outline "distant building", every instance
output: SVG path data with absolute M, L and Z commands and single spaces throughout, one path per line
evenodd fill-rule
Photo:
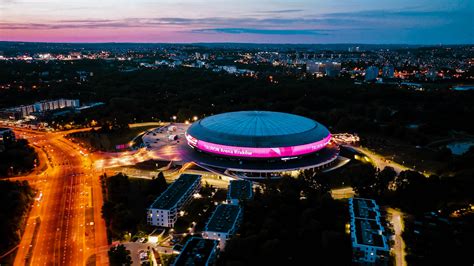
M 382 76 L 385 78 L 393 78 L 394 76 L 394 67 L 392 66 L 384 66 L 382 70 Z
M 306 72 L 312 74 L 318 73 L 319 71 L 320 66 L 320 62 L 310 61 L 309 60 L 306 64 Z
M 79 100 L 75 99 L 57 99 L 59 100 L 54 100 L 37 102 L 33 104 L 29 105 L 24 105 L 5 109 L 3 112 L 8 112 L 19 113 L 23 117 L 25 117 L 35 113 L 37 114 L 42 113 L 49 111 L 54 111 L 59 109 L 70 108 L 79 108 L 80 104 Z
M 21 112 L 16 110 L 9 110 L 3 109 L 5 110 L 0 110 L 0 119 L 9 120 L 18 120 L 22 118 L 23 117 Z
M 219 249 L 222 250 L 225 248 L 225 242 L 233 236 L 240 225 L 243 216 L 242 209 L 239 205 L 223 204 L 219 204 L 206 225 L 202 234 L 204 238 L 218 240 L 219 242 Z
M 253 198 L 253 192 L 252 183 L 251 181 L 243 180 L 234 180 L 230 181 L 229 187 L 227 195 L 227 201 L 228 203 L 238 205 L 241 201 L 245 200 L 249 200 Z
M 175 266 L 210 266 L 214 265 L 217 258 L 218 251 L 218 241 L 196 237 L 191 237 L 186 243 L 181 252 L 172 265 Z
M 341 63 L 337 62 L 326 62 L 325 65 L 325 75 L 331 77 L 335 77 L 339 75 L 341 70 Z
M 307 61 L 306 66 L 306 72 L 312 74 L 317 74 L 317 73 L 328 76 L 333 77 L 339 75 L 341 68 L 341 63 L 337 62 L 327 61 L 321 62 L 311 61 Z
M 379 71 L 378 67 L 374 66 L 370 66 L 366 69 L 365 74 L 365 81 L 375 81 L 378 76 Z
M 1 152 L 5 151 L 8 146 L 9 145 L 15 142 L 15 135 L 12 129 L 8 128 L 0 128 L 0 152 Z
M 225 71 L 230 74 L 236 74 L 238 71 L 236 66 L 222 66 L 222 70 Z
M 353 251 L 353 262 L 365 265 L 386 265 L 388 261 L 390 249 L 388 245 L 386 236 L 384 234 L 384 229 L 382 225 L 379 207 L 374 200 L 370 199 L 356 198 L 350 198 L 349 201 L 350 223 L 352 247 Z
M 148 210 L 147 219 L 149 224 L 156 226 L 169 227 L 173 227 L 178 217 L 179 212 L 191 199 L 193 194 L 197 193 L 201 187 L 201 175 L 182 174 L 179 178 L 170 185 L 153 203 Z
M 433 80 L 437 79 L 438 75 L 438 73 L 436 69 L 432 68 L 431 69 L 430 68 L 426 74 L 426 78 L 431 79 L 429 80 Z
M 348 50 L 350 52 L 359 52 L 360 51 L 360 47 L 356 46 L 358 47 L 349 47 Z

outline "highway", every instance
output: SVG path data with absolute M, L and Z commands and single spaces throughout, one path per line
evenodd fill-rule
M 84 265 L 88 262 L 103 265 L 108 264 L 107 252 L 108 248 L 105 223 L 101 216 L 102 195 L 99 177 L 100 173 L 95 171 L 92 166 L 92 158 L 84 152 L 76 145 L 62 136 L 66 133 L 54 133 L 34 132 L 27 130 L 15 129 L 15 133 L 29 140 L 35 147 L 41 158 L 49 158 L 43 167 L 45 171 L 35 171 L 24 177 L 12 178 L 27 180 L 40 192 L 41 199 L 36 200 L 35 204 L 30 213 L 24 233 L 21 240 L 15 260 L 14 265 Z

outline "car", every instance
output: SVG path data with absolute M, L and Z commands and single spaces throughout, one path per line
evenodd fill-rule
M 149 259 L 148 258 L 148 252 L 142 251 L 144 252 L 140 252 L 139 255 L 139 257 L 141 261 Z

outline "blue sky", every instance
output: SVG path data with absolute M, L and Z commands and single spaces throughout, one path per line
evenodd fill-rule
M 474 0 L 465 1 L 453 0 L 416 1 L 396 0 L 391 1 L 379 0 L 342 1 L 316 0 L 241 0 L 237 1 L 223 0 L 32 0 L 0 0 L 0 40 L 24 41 L 85 42 L 246 42 L 269 43 L 370 43 L 445 44 L 474 44 Z

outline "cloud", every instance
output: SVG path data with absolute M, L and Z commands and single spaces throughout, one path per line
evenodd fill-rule
M 90 22 L 68 23 L 16 23 L 0 22 L 0 29 L 7 30 L 46 30 L 65 29 L 88 28 L 88 29 L 95 28 L 123 28 L 132 26 L 128 22 L 112 21 L 102 22 Z
M 305 29 L 270 29 L 248 28 L 212 28 L 210 29 L 202 29 L 192 30 L 193 33 L 214 33 L 237 34 L 252 34 L 273 35 L 328 35 L 329 30 Z
M 234 26 L 239 25 L 242 29 L 247 28 L 280 28 L 287 25 L 302 26 L 314 24 L 318 21 L 314 19 L 303 19 L 299 18 L 293 19 L 280 19 L 276 18 L 268 19 L 244 18 L 222 18 L 218 17 L 202 18 L 188 18 L 171 17 L 167 18 L 130 18 L 114 20 L 89 19 L 79 20 L 65 20 L 53 21 L 49 23 L 24 23 L 0 22 L 0 29 L 34 29 L 41 30 L 56 29 L 79 28 L 141 28 L 163 26 L 179 26 L 191 28 L 214 28 L 218 29 L 225 28 L 237 28 Z
M 433 18 L 456 18 L 456 16 L 469 16 L 472 14 L 468 11 L 464 10 L 439 10 L 435 11 L 425 10 L 364 10 L 366 11 L 348 12 L 329 13 L 321 15 L 324 18 L 340 18 L 363 19 L 395 19 L 413 18 L 423 20 Z
M 0 29 L 11 30 L 45 30 L 68 29 L 121 29 L 132 28 L 138 30 L 148 28 L 160 30 L 167 29 L 174 31 L 198 33 L 207 33 L 269 35 L 303 35 L 307 36 L 345 34 L 355 30 L 359 32 L 376 31 L 389 29 L 393 31 L 406 29 L 421 30 L 431 29 L 435 30 L 441 27 L 446 27 L 450 25 L 472 25 L 472 20 L 466 10 L 429 11 L 419 10 L 371 10 L 351 12 L 327 13 L 302 16 L 298 14 L 283 17 L 273 17 L 271 13 L 292 13 L 304 11 L 300 9 L 282 9 L 284 10 L 262 11 L 270 15 L 259 17 L 209 17 L 197 18 L 175 17 L 154 17 L 148 18 L 132 17 L 120 19 L 67 19 L 37 23 L 22 23 L 0 20 Z
M 277 10 L 265 11 L 261 11 L 257 13 L 266 14 L 276 14 L 293 13 L 301 12 L 306 11 L 303 9 L 286 9 L 282 10 Z

